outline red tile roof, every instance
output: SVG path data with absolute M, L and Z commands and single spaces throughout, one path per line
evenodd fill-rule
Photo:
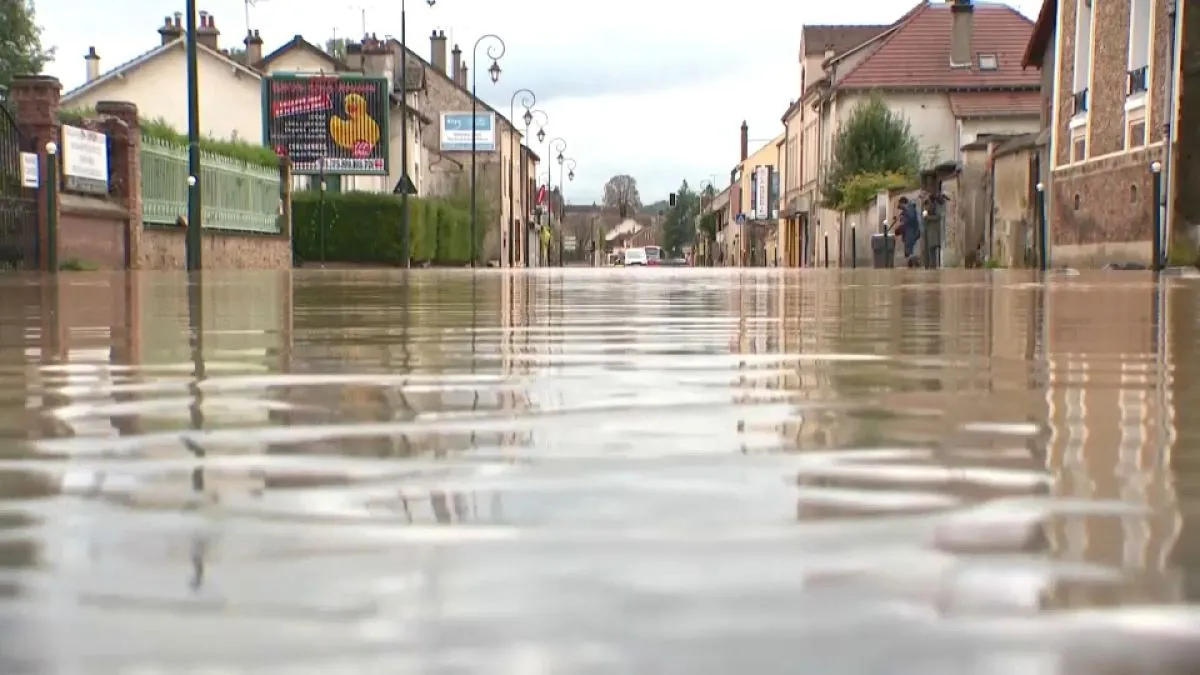
M 1057 17 L 1057 0 L 1044 0 L 1034 27 L 1033 33 L 1027 45 L 1022 62 L 1022 68 L 1035 67 L 1040 69 L 1044 66 L 1043 62 L 1046 51 L 1055 32 Z
M 815 25 L 803 27 L 801 39 L 804 50 L 803 56 L 823 54 L 828 50 L 832 50 L 836 54 L 840 54 L 878 35 L 892 26 L 889 25 Z
M 974 64 L 969 68 L 950 68 L 952 13 L 950 4 L 924 4 L 919 6 L 898 29 L 882 39 L 874 52 L 842 76 L 836 84 L 837 88 L 947 89 L 1033 88 L 1039 86 L 1039 73 L 1025 71 L 1021 66 L 1021 59 L 1033 30 L 1033 23 L 1010 6 L 995 4 L 975 4 L 971 48 Z M 976 54 L 997 54 L 999 68 L 994 71 L 979 71 Z
M 949 93 L 949 103 L 955 118 L 1001 117 L 1037 115 L 1041 108 L 1041 94 L 1037 91 L 959 91 Z

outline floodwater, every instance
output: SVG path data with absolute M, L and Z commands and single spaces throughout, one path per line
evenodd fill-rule
M 0 672 L 9 675 L 377 673 L 626 674 L 828 673 L 897 675 L 1186 673 L 1200 666 L 1200 385 L 1200 282 L 1125 271 L 1040 278 L 1013 272 L 554 269 L 509 276 L 495 271 L 206 273 L 198 285 L 174 274 L 65 274 L 58 280 L 0 276 Z

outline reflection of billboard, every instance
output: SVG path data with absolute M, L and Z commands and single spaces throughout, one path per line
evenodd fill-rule
M 335 174 L 388 175 L 388 118 L 390 106 L 390 85 L 387 79 L 359 75 L 295 74 L 271 74 L 263 80 L 264 142 L 278 154 L 290 158 L 295 174 Z
M 440 151 L 455 151 L 470 152 L 472 148 L 472 112 L 450 112 L 441 114 L 440 123 Z M 497 148 L 495 117 L 493 112 L 475 114 L 475 150 L 479 152 L 491 152 Z

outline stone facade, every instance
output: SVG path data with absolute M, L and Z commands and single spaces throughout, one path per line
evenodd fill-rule
M 1092 3 L 1091 45 L 1077 37 L 1077 22 L 1087 0 L 1060 0 L 1052 44 L 1057 44 L 1057 62 L 1051 53 L 1043 58 L 1042 69 L 1053 71 L 1043 82 L 1057 83 L 1056 114 L 1052 130 L 1053 164 L 1047 197 L 1047 211 L 1051 240 L 1052 265 L 1099 266 L 1111 262 L 1150 263 L 1156 206 L 1153 190 L 1152 162 L 1164 162 L 1164 123 L 1171 104 L 1168 89 L 1171 20 L 1168 15 L 1169 0 L 1153 0 L 1149 50 L 1150 63 L 1144 105 L 1138 106 L 1128 87 L 1131 37 L 1131 0 L 1109 0 Z M 1088 83 L 1075 84 L 1076 49 L 1091 49 Z M 1075 100 L 1083 91 L 1087 98 L 1086 113 L 1077 112 Z M 1137 134 L 1138 115 L 1145 115 L 1145 141 Z
M 108 143 L 109 193 L 103 196 L 69 193 L 60 179 L 56 199 L 50 200 L 44 189 L 38 191 L 39 269 L 47 269 L 51 213 L 57 226 L 57 253 L 60 264 L 74 261 L 107 269 L 184 269 L 183 231 L 174 229 L 168 234 L 143 227 L 142 214 L 141 134 L 137 108 L 133 103 L 102 101 L 95 106 L 95 116 L 72 123 L 106 135 Z M 287 268 L 291 266 L 290 197 L 290 177 L 285 166 L 282 173 L 285 230 L 279 235 L 248 235 L 205 232 L 205 267 L 218 269 L 256 267 Z M 51 141 L 59 143 L 61 126 L 58 118 L 61 84 L 56 78 L 43 76 L 17 76 L 9 92 L 20 129 L 38 151 L 42 167 L 46 166 L 46 146 Z

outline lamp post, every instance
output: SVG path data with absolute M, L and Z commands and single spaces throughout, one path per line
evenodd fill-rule
M 57 193 L 59 171 L 57 161 L 58 146 L 54 141 L 50 141 L 45 144 L 46 160 L 46 176 L 45 180 L 47 209 L 47 232 L 46 236 L 47 250 L 46 258 L 48 271 L 53 274 L 59 271 L 57 238 L 58 230 L 58 210 L 56 206 L 58 198 Z
M 552 169 L 547 167 L 545 175 L 546 180 L 542 183 L 546 189 L 546 207 L 544 212 L 545 218 L 545 222 L 538 232 L 538 243 L 540 255 L 540 266 L 547 267 L 551 265 L 550 252 L 550 236 L 552 213 L 552 187 L 553 183 L 552 176 Z M 541 182 L 541 174 L 538 174 L 536 182 Z
M 410 230 L 409 191 L 407 187 L 411 182 L 409 171 L 409 158 L 408 119 L 409 115 L 407 93 L 407 61 L 406 22 L 406 0 L 401 0 L 401 53 L 400 74 L 402 103 L 401 110 L 401 161 L 402 165 L 401 178 L 401 230 L 400 234 L 401 256 L 401 266 L 407 269 L 410 265 Z M 436 0 L 425 0 L 430 7 L 435 6 Z M 322 190 L 324 190 L 324 177 L 322 177 Z
M 1166 248 L 1163 235 L 1161 201 L 1162 203 L 1163 166 L 1162 162 L 1155 160 L 1149 165 L 1152 173 L 1153 210 L 1153 227 L 1152 264 L 1151 269 L 1157 273 L 1164 268 L 1164 252 Z
M 186 266 L 188 271 L 199 271 L 202 266 L 201 254 L 202 236 L 202 187 L 201 182 L 199 92 L 197 25 L 197 15 L 196 0 L 186 0 L 186 53 L 188 124 L 188 191 L 186 245 Z
M 507 250 L 503 258 L 503 264 L 508 267 L 515 267 L 516 255 L 517 248 L 514 244 L 516 232 L 515 215 L 514 184 L 511 168 L 515 153 L 513 149 L 515 134 L 511 134 L 510 139 L 508 195 L 509 212 L 507 222 Z M 514 92 L 510 100 L 510 122 L 515 118 L 515 105 L 520 95 L 521 104 L 525 109 L 523 117 L 525 132 L 527 136 L 529 126 L 533 120 L 532 106 L 536 104 L 536 95 L 531 90 L 523 88 Z M 522 169 L 524 165 L 523 157 L 517 158 Z
M 521 239 L 524 247 L 521 252 L 522 259 L 528 266 L 528 238 L 532 222 L 532 216 L 533 202 L 536 198 L 536 184 L 532 191 L 528 191 L 528 176 L 524 173 L 526 165 L 523 159 L 522 164 L 522 189 L 528 193 L 525 200 L 525 222 Z M 531 110 L 531 115 L 525 129 L 526 147 L 529 145 L 528 135 L 530 123 L 534 121 L 539 121 L 539 128 L 536 135 L 539 144 L 545 143 L 545 128 L 548 123 L 548 115 L 542 109 Z M 541 119 L 537 120 L 540 114 Z
M 506 46 L 502 39 L 493 34 L 485 34 L 475 42 L 472 52 L 472 126 L 471 149 L 471 198 L 470 202 L 471 214 L 471 267 L 475 269 L 478 257 L 477 218 L 477 161 L 476 157 L 477 147 L 477 109 L 478 105 L 477 86 L 477 59 L 480 46 L 489 41 L 493 43 L 488 45 L 485 51 L 488 58 L 492 59 L 492 63 L 488 71 L 493 83 L 498 82 L 501 71 L 497 61 L 505 54 Z
M 562 182 L 561 177 L 561 168 L 564 158 L 563 153 L 567 147 L 566 141 L 560 137 L 556 137 L 547 144 L 548 153 L 547 160 L 548 162 L 551 155 L 557 154 L 557 160 L 560 165 L 560 201 L 562 197 L 561 186 Z M 552 184 L 552 168 L 548 167 L 547 172 L 547 209 L 548 217 L 547 221 L 548 227 L 553 227 L 553 204 L 551 188 Z M 560 210 L 559 217 L 559 225 L 561 229 L 563 214 Z
M 562 201 L 562 208 L 560 214 L 559 237 L 559 266 L 563 268 L 565 250 L 564 246 L 565 212 L 565 187 L 563 181 L 563 171 L 569 164 L 568 173 L 568 179 L 573 181 L 574 177 L 574 169 L 577 164 L 574 159 L 564 157 L 560 151 L 557 158 L 560 168 L 560 198 Z

